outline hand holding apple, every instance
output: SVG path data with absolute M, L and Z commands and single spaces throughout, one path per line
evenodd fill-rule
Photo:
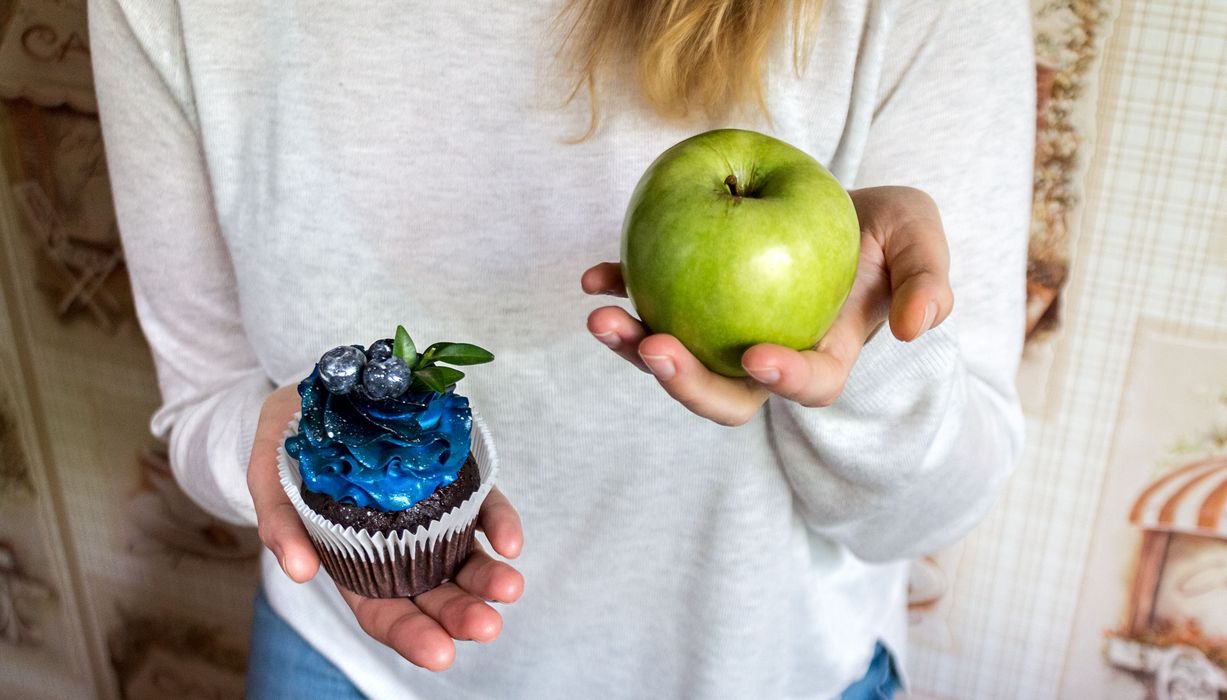
M 754 344 L 771 343 L 798 350 L 811 348 L 832 324 L 853 283 L 857 267 L 860 232 L 854 207 L 843 187 L 817 160 L 794 146 L 762 133 L 737 129 L 718 129 L 687 138 L 661 153 L 644 172 L 631 197 L 623 224 L 621 254 L 623 283 L 638 315 L 652 331 L 673 335 L 709 369 L 728 377 L 745 377 L 741 355 Z
M 800 351 L 774 344 L 757 344 L 745 351 L 740 363 L 750 377 L 730 378 L 708 370 L 677 338 L 667 334 L 649 335 L 645 326 L 617 306 L 599 307 L 588 316 L 588 329 L 596 338 L 636 366 L 655 375 L 667 392 L 693 412 L 725 425 L 740 425 L 749 420 L 772 393 L 808 406 L 827 406 L 839 396 L 864 343 L 885 321 L 899 340 L 910 341 L 944 321 L 953 307 L 953 295 L 948 278 L 949 254 L 936 203 L 925 193 L 909 187 L 877 187 L 849 192 L 860 224 L 860 251 L 854 284 L 835 321 L 813 348 Z M 581 283 L 585 293 L 624 296 L 626 291 L 619 263 L 601 263 L 584 272 Z

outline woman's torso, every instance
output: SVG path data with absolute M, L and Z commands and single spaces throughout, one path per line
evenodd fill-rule
M 182 21 L 200 130 L 221 226 L 234 265 L 246 332 L 263 366 L 277 383 L 293 383 L 328 346 L 383 337 L 401 322 L 422 342 L 464 339 L 493 349 L 497 361 L 472 370 L 460 387 L 492 427 L 503 464 L 500 485 L 521 511 L 528 541 L 519 565 L 528 583 L 523 601 L 506 608 L 503 634 L 493 645 L 462 645 L 454 669 L 438 676 L 420 672 L 363 636 L 327 581 L 298 587 L 271 573 L 268 586 L 274 607 L 368 692 L 387 695 L 400 685 L 424 697 L 565 697 L 584 688 L 591 697 L 819 695 L 833 693 L 863 672 L 874 643 L 901 613 L 899 566 L 871 568 L 802 527 L 762 416 L 743 428 L 726 429 L 691 415 L 640 373 L 588 337 L 584 318 L 601 302 L 580 293 L 578 276 L 590 263 L 617 259 L 621 219 L 631 190 L 653 157 L 679 139 L 711 126 L 742 125 L 769 131 L 823 160 L 847 185 L 853 181 L 877 90 L 865 3 L 828 3 L 811 63 L 800 77 L 791 71 L 789 47 L 781 46 L 770 71 L 771 126 L 757 119 L 667 124 L 616 88 L 602 93 L 602 121 L 590 140 L 566 144 L 587 128 L 587 99 L 559 107 L 569 86 L 552 60 L 554 3 L 365 3 L 360 11 L 338 3 L 241 4 L 216 0 L 182 6 Z

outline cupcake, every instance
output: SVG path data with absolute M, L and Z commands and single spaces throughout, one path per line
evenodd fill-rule
M 398 597 L 418 595 L 452 578 L 471 550 L 477 513 L 494 480 L 498 463 L 486 427 L 455 388 L 464 373 L 450 365 L 472 365 L 492 361 L 493 355 L 480 347 L 464 343 L 435 343 L 419 354 L 404 327 L 398 327 L 394 338 L 376 341 L 368 349 L 358 345 L 336 347 L 323 355 L 310 375 L 298 385 L 303 410 L 290 425 L 279 454 L 282 484 L 301 517 L 329 576 L 349 590 L 368 597 Z

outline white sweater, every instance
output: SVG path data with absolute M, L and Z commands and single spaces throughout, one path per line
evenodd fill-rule
M 726 123 L 666 124 L 622 90 L 604 93 L 604 118 L 594 138 L 568 146 L 587 124 L 587 100 L 560 109 L 555 97 L 566 89 L 552 63 L 554 2 L 287 2 L 94 0 L 89 8 L 97 89 L 117 207 L 140 319 L 156 362 L 164 403 L 152 420 L 155 434 L 169 437 L 174 470 L 189 495 L 223 519 L 255 523 L 244 474 L 260 401 L 273 387 L 299 381 L 322 352 L 338 344 L 372 341 L 404 323 L 419 341 L 465 340 L 489 347 L 499 359 L 472 371 L 460 386 L 492 427 L 504 463 L 500 485 L 524 518 L 526 595 L 504 612 L 503 635 L 490 645 L 461 644 L 454 668 L 438 675 L 417 669 L 363 634 L 325 575 L 296 586 L 264 555 L 265 586 L 275 609 L 370 696 L 392 698 L 759 698 L 832 696 L 864 673 L 877 638 L 902 654 L 907 560 L 957 540 L 989 509 L 1021 451 L 1022 422 L 1013 382 L 1021 342 L 1033 127 L 1033 69 L 1027 4 L 1021 0 L 911 1 L 826 0 L 813 51 L 798 75 L 782 42 L 769 70 L 770 125 L 750 117 Z M 581 294 L 578 275 L 590 264 L 617 258 L 620 224 L 630 192 L 651 158 L 681 138 L 718 125 L 765 130 L 815 155 L 849 188 L 883 184 L 917 185 L 937 199 L 950 242 L 956 307 L 949 321 L 910 345 L 881 332 L 868 344 L 840 400 L 813 410 L 775 398 L 747 426 L 727 429 L 694 416 L 586 333 L 585 315 L 601 302 Z

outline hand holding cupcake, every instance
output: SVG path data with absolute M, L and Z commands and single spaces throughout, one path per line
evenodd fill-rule
M 455 386 L 464 375 L 458 366 L 490 362 L 494 356 L 480 347 L 462 343 L 435 343 L 419 353 L 403 327 L 393 337 L 363 346 L 341 346 L 325 353 L 293 397 L 290 386 L 269 396 L 261 416 L 248 477 L 264 540 L 292 580 L 307 581 L 322 562 L 365 629 L 418 665 L 436 669 L 448 666 L 455 651 L 450 639 L 492 640 L 502 627 L 499 615 L 486 601 L 513 603 L 523 590 L 523 579 L 513 568 L 486 555 L 472 537 L 479 525 L 498 554 L 517 556 L 523 539 L 517 514 L 493 485 L 498 465 L 488 431 Z M 397 639 L 387 637 L 396 627 L 383 623 L 406 617 L 417 618 L 421 633 Z M 301 407 L 301 417 L 290 417 Z
M 327 571 L 339 584 L 360 595 L 383 598 L 419 595 L 452 577 L 470 551 L 478 511 L 497 474 L 497 459 L 487 431 L 470 409 L 468 399 L 455 393 L 455 383 L 464 377 L 463 371 L 442 364 L 470 365 L 493 361 L 493 354 L 477 346 L 463 343 L 435 343 L 419 354 L 404 326 L 397 328 L 395 339 L 378 340 L 369 347 L 343 345 L 324 354 L 311 374 L 299 384 L 301 420 L 289 428 L 280 462 L 281 483 L 302 519 Z

